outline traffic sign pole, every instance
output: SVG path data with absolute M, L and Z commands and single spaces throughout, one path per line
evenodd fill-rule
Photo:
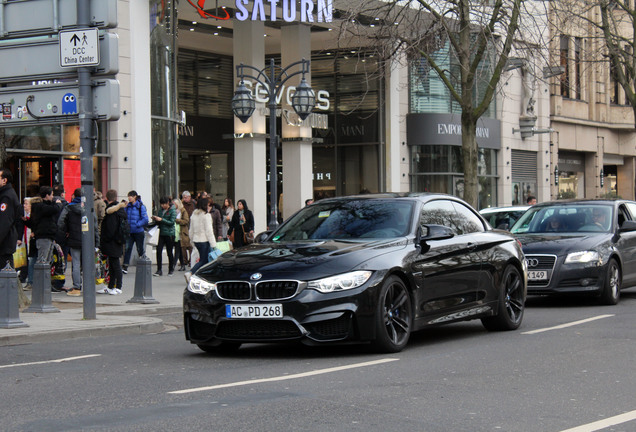
M 82 193 L 81 215 L 82 221 L 82 250 L 81 259 L 82 263 L 83 307 L 83 319 L 96 319 L 95 259 L 95 229 L 94 222 L 95 218 L 93 200 L 94 187 L 93 164 L 93 158 L 96 136 L 93 130 L 94 117 L 93 110 L 93 93 L 90 68 L 86 66 L 78 67 L 79 91 L 79 112 L 81 177 Z M 77 22 L 79 28 L 90 26 L 90 0 L 77 0 Z

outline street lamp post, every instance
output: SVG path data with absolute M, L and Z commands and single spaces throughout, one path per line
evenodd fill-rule
M 305 59 L 291 64 L 284 68 L 275 66 L 274 60 L 270 59 L 270 65 L 262 70 L 252 66 L 241 64 L 236 66 L 237 75 L 240 79 L 239 85 L 232 99 L 232 109 L 234 114 L 244 123 L 250 118 L 255 109 L 255 101 L 250 90 L 246 87 L 244 81 L 246 77 L 261 84 L 268 97 L 269 119 L 269 150 L 270 192 L 271 208 L 268 223 L 268 229 L 273 231 L 278 227 L 277 186 L 278 179 L 277 172 L 277 148 L 278 144 L 276 126 L 276 100 L 285 83 L 291 78 L 302 73 L 301 81 L 292 97 L 292 106 L 301 120 L 305 120 L 311 113 L 315 105 L 315 93 L 306 81 L 305 74 L 309 72 L 310 62 Z M 301 69 L 292 73 L 288 72 L 297 65 L 301 65 Z

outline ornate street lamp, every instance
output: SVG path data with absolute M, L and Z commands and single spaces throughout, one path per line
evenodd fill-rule
M 276 101 L 285 83 L 291 78 L 302 73 L 302 78 L 292 98 L 292 106 L 302 121 L 311 114 L 316 102 L 316 98 L 313 90 L 308 84 L 305 78 L 305 74 L 309 73 L 310 62 L 305 59 L 291 64 L 284 68 L 275 66 L 274 60 L 270 58 L 270 65 L 262 70 L 252 66 L 241 64 L 236 66 L 238 78 L 241 80 L 232 100 L 232 112 L 244 123 L 250 118 L 255 109 L 255 102 L 249 90 L 244 83 L 245 78 L 251 79 L 261 84 L 268 98 L 269 118 L 269 145 L 270 197 L 271 203 L 268 224 L 268 229 L 273 231 L 278 227 L 277 186 L 278 179 L 277 172 L 277 149 L 278 145 L 276 127 Z M 301 70 L 289 74 L 289 69 L 301 64 Z

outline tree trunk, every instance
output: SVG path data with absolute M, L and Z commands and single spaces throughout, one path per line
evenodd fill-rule
M 463 199 L 476 209 L 478 209 L 478 171 L 477 167 L 478 159 L 478 148 L 476 140 L 476 121 L 470 113 L 463 111 L 461 118 L 462 134 L 462 149 L 464 177 L 464 192 Z

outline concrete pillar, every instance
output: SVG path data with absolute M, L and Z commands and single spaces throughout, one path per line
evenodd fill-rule
M 17 280 L 17 275 L 16 271 L 8 265 L 0 271 L 0 328 L 10 328 L 27 327 L 29 326 L 19 319 L 19 306 Z
M 256 233 L 265 230 L 267 225 L 267 194 L 268 190 L 266 162 L 266 105 L 257 102 L 255 111 L 246 123 L 242 123 L 238 118 L 234 117 L 234 130 L 236 135 L 234 147 L 235 183 L 235 194 L 234 199 L 235 207 L 238 199 L 245 199 L 254 216 Z M 262 70 L 264 66 L 264 23 L 259 21 L 234 21 L 233 43 L 234 61 L 235 66 L 241 63 L 252 66 Z M 247 79 L 246 86 L 254 84 L 251 80 Z M 239 82 L 234 69 L 236 87 Z M 254 96 L 254 85 L 251 90 Z
M 34 275 L 32 291 L 32 300 L 31 305 L 23 312 L 43 313 L 60 312 L 60 310 L 52 306 L 51 281 L 50 264 L 43 262 L 36 262 L 34 269 Z
M 152 261 L 145 255 L 137 259 L 135 277 L 134 296 L 126 302 L 128 303 L 156 304 L 160 302 L 152 297 Z
M 313 198 L 313 151 L 312 130 L 307 119 L 301 122 L 287 98 L 293 94 L 287 89 L 300 83 L 302 74 L 289 80 L 286 84 L 281 100 L 281 105 L 283 112 L 281 121 L 282 129 L 283 189 L 284 195 L 283 204 L 280 210 L 284 220 L 303 207 L 306 199 Z M 284 25 L 281 29 L 281 66 L 285 67 L 302 59 L 311 60 L 311 41 L 310 26 L 303 24 Z M 311 86 L 311 73 L 305 75 L 307 82 Z M 300 70 L 300 65 L 288 72 Z

